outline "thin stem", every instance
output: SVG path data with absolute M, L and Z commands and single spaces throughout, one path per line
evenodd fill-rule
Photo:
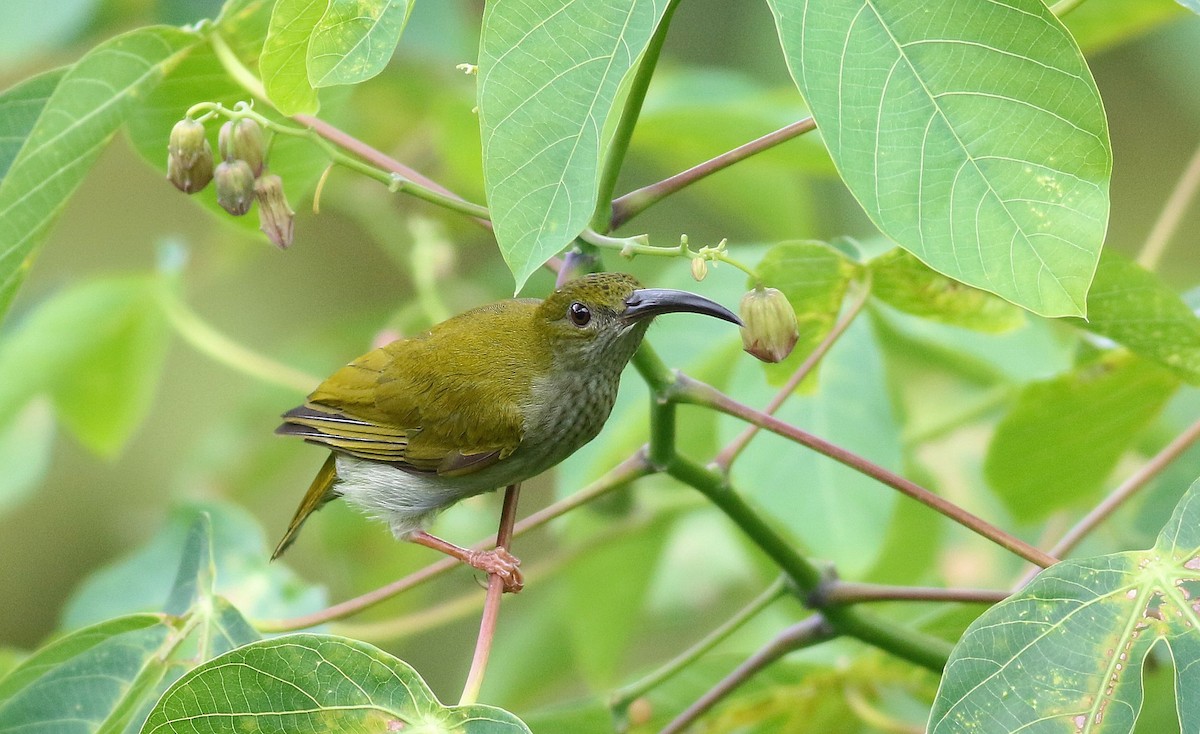
M 1006 403 L 1013 395 L 1014 389 L 1011 385 L 1001 384 L 987 391 L 976 400 L 967 404 L 954 414 L 931 425 L 903 436 L 903 442 L 908 446 L 918 446 L 942 437 L 969 423 L 989 414 Z
M 1082 540 L 1126 502 L 1133 497 L 1170 464 L 1200 439 L 1200 420 L 1190 426 L 1110 493 L 1105 499 L 1067 531 L 1049 552 L 1053 555 L 1062 557 L 1070 553 Z M 1023 576 L 1016 588 L 1024 587 L 1037 573 L 1039 569 L 1034 569 Z
M 469 705 L 477 702 L 482 685 L 494 638 L 501 600 L 504 590 L 504 578 L 498 574 L 491 574 L 489 581 L 479 633 L 471 667 L 458 705 Z M 507 550 L 511 546 L 519 496 L 520 482 L 508 486 L 505 493 L 502 512 L 495 545 L 497 549 Z
M 611 223 L 613 193 L 623 163 L 667 34 L 672 17 L 680 0 L 670 0 L 645 50 L 631 83 L 624 107 L 609 145 L 599 180 L 597 204 L 592 219 L 592 227 L 600 232 L 608 232 L 614 227 Z
M 1050 10 L 1056 17 L 1061 18 L 1068 14 L 1082 4 L 1086 0 L 1058 0 L 1060 1 L 1051 6 Z
M 270 103 L 266 90 L 260 79 L 249 69 L 244 65 L 220 34 L 213 32 L 207 36 L 218 60 L 227 73 L 232 78 L 254 97 L 266 103 Z
M 350 616 L 462 566 L 455 558 L 445 558 L 387 585 L 319 611 L 293 618 L 255 621 L 254 626 L 262 633 L 277 633 L 305 629 Z M 652 472 L 643 447 L 585 488 L 528 516 L 516 524 L 513 535 L 518 536 L 542 526 L 574 509 L 627 485 L 631 482 Z M 489 537 L 469 546 L 474 550 L 486 550 L 492 541 Z
M 828 640 L 835 636 L 835 631 L 820 614 L 815 614 L 787 628 L 762 648 L 744 661 L 733 671 L 697 700 L 661 730 L 659 734 L 679 734 L 719 702 L 758 673 L 790 652 Z
M 697 489 L 742 530 L 745 535 L 767 555 L 792 580 L 802 597 L 812 595 L 826 579 L 826 574 L 797 552 L 793 546 L 772 529 L 732 488 L 727 477 L 680 456 L 676 456 L 666 470 L 669 474 Z M 949 655 L 950 645 L 944 641 L 874 616 L 865 611 L 835 605 L 821 606 L 821 612 L 838 633 L 854 637 L 899 657 L 936 671 L 943 669 Z
M 638 189 L 624 195 L 612 202 L 612 209 L 610 229 L 615 229 L 663 199 L 704 178 L 751 156 L 815 129 L 815 123 L 812 117 L 807 117 L 724 153 L 663 180 Z
M 847 605 L 868 602 L 891 601 L 935 602 L 950 602 L 994 604 L 1006 599 L 1011 592 L 1000 590 L 961 588 L 913 587 L 839 581 L 835 580 L 826 583 L 819 591 L 820 599 L 825 603 Z
M 909 480 L 860 456 L 791 425 L 736 401 L 710 386 L 676 372 L 676 383 L 671 392 L 672 399 L 687 403 L 708 406 L 722 412 L 745 420 L 810 448 L 907 495 L 1017 555 L 1042 567 L 1047 567 L 1057 562 L 1056 558 L 1005 532 L 993 525 Z
M 629 237 L 613 237 L 601 234 L 591 229 L 586 229 L 578 235 L 579 240 L 596 248 L 613 250 L 626 259 L 632 259 L 638 255 L 694 259 L 698 258 L 707 261 L 727 263 L 741 270 L 756 281 L 760 280 L 756 271 L 728 254 L 724 238 L 716 246 L 703 246 L 696 250 L 691 249 L 686 235 L 682 236 L 678 246 L 655 246 L 649 244 L 647 235 L 637 235 Z
M 784 576 L 773 583 L 725 622 L 669 661 L 642 678 L 614 692 L 610 705 L 614 712 L 623 716 L 629 705 L 634 701 L 690 665 L 730 636 L 747 622 L 787 592 Z
M 859 314 L 866 303 L 870 294 L 870 280 L 861 283 L 857 293 L 849 308 L 841 316 L 830 331 L 791 376 L 788 381 L 776 394 L 762 412 L 772 416 L 796 390 L 802 381 L 807 377 L 837 341 Z M 731 465 L 761 429 L 758 425 L 751 425 L 715 456 L 712 463 L 719 471 L 728 472 Z
M 170 325 L 188 344 L 214 360 L 235 370 L 261 381 L 306 394 L 320 383 L 320 379 L 271 359 L 236 342 L 215 329 L 187 307 L 174 293 L 165 292 L 161 299 L 161 303 Z
M 1198 146 L 1188 163 L 1154 224 L 1137 258 L 1137 262 L 1146 269 L 1153 271 L 1157 266 L 1170 240 L 1177 230 L 1189 203 L 1200 189 L 1200 146 Z

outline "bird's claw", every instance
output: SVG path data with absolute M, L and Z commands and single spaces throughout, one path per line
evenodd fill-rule
M 523 588 L 523 576 L 519 568 L 521 561 L 503 548 L 497 548 L 492 550 L 472 552 L 466 561 L 473 567 L 489 574 L 499 576 L 503 581 L 505 593 L 519 593 Z

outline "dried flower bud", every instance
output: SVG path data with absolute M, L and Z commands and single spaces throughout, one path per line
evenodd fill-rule
M 740 315 L 744 323 L 741 332 L 744 350 L 762 361 L 774 363 L 780 362 L 790 354 L 798 339 L 798 326 L 795 311 L 782 292 L 776 289 L 759 287 L 745 294 L 740 303 Z
M 267 174 L 260 177 L 254 184 L 254 192 L 259 205 L 260 228 L 275 245 L 285 250 L 293 241 L 293 230 L 294 214 L 285 197 L 281 178 L 274 174 Z
M 191 194 L 201 190 L 213 179 L 213 157 L 211 148 L 206 138 L 203 124 L 188 117 L 175 124 L 170 134 L 168 148 L 167 178 L 177 188 L 185 193 Z
M 214 176 L 216 182 L 218 203 L 228 212 L 235 216 L 241 216 L 248 212 L 254 200 L 255 177 L 248 163 L 242 160 L 224 161 L 217 165 Z
M 218 146 L 221 157 L 226 161 L 243 160 L 248 163 L 255 177 L 259 176 L 263 169 L 265 148 L 262 127 L 254 120 L 247 117 L 236 121 L 231 120 L 222 125 L 219 133 Z
M 693 278 L 698 282 L 703 281 L 708 272 L 708 267 L 707 260 L 702 257 L 696 257 L 691 259 L 691 273 Z

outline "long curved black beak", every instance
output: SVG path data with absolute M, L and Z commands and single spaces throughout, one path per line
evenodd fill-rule
M 649 288 L 636 290 L 626 301 L 626 308 L 620 317 L 627 323 L 651 318 L 665 313 L 688 312 L 707 315 L 742 326 L 742 322 L 735 314 L 714 301 L 693 293 L 678 290 Z

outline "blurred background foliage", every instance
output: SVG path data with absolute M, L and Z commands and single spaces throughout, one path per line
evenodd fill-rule
M 310 610 L 380 585 L 433 560 L 337 502 L 318 515 L 283 562 L 267 567 L 267 556 L 324 453 L 271 435 L 278 415 L 297 401 L 297 392 L 254 380 L 197 352 L 176 335 L 160 304 L 163 290 L 228 337 L 300 370 L 320 376 L 369 348 L 380 334 L 411 333 L 467 307 L 510 295 L 512 280 L 486 230 L 342 170 L 333 171 L 314 215 L 309 191 L 288 182 L 297 217 L 295 246 L 280 253 L 242 223 L 206 214 L 143 161 L 122 134 L 71 199 L 2 328 L 0 339 L 29 341 L 21 364 L 41 397 L 0 418 L 0 665 L 59 631 L 157 604 L 169 586 L 190 514 L 203 507 L 213 514 L 220 585 L 249 618 L 268 618 Z M 658 476 L 516 543 L 527 569 L 527 591 L 506 605 L 483 699 L 522 713 L 535 731 L 585 720 L 562 714 L 526 715 L 551 701 L 603 692 L 675 653 L 769 584 L 772 571 L 700 496 Z M 822 367 L 820 394 L 789 405 L 780 416 L 934 486 L 952 500 L 1028 537 L 1065 526 L 1100 490 L 1038 515 L 1007 495 L 987 492 L 983 455 L 1014 386 L 1062 374 L 1078 356 L 1059 325 L 1037 320 L 997 337 L 931 324 L 878 306 L 852 329 Z M 1107 108 L 1115 159 L 1108 249 L 1135 255 L 1200 135 L 1200 87 L 1195 83 L 1200 21 L 1169 0 L 1091 0 L 1067 19 L 1087 54 Z M 618 192 L 659 179 L 806 114 L 777 51 L 778 40 L 766 4 L 688 0 L 675 17 Z M 474 201 L 483 200 L 473 82 L 454 67 L 474 59 L 482 2 L 418 2 L 390 70 L 372 81 L 327 95 L 321 116 Z M 1001 587 L 1019 571 L 1017 561 L 862 477 L 832 479 L 840 469 L 806 454 L 804 469 L 775 460 L 793 447 L 764 435 L 735 467 L 737 483 L 777 518 L 795 514 L 797 498 L 768 491 L 788 477 L 811 477 L 820 516 L 837 520 L 839 503 L 854 503 L 856 527 L 832 526 L 812 550 L 853 579 Z M 877 234 L 838 180 L 817 138 L 808 135 L 692 186 L 624 229 L 665 245 L 686 232 L 697 246 L 728 237 L 736 254 L 750 263 L 762 256 L 761 242 L 859 237 L 869 249 Z M 0 3 L 0 88 L 67 62 L 121 31 L 154 23 L 185 24 L 217 13 L 217 0 L 70 0 L 49 11 L 35 2 Z M 452 697 L 468 665 L 482 597 L 465 569 L 334 628 L 385 647 L 417 668 L 437 693 Z M 856 693 L 888 683 L 927 703 L 935 683 L 874 653 L 831 667 L 856 645 L 823 646 L 773 670 L 711 723 L 720 730 L 739 730 L 739 707 L 779 711 L 770 731 L 855 714 Z M 729 334 L 673 325 L 649 336 L 667 361 L 753 405 L 764 404 L 774 390 Z M 602 438 L 525 491 L 522 514 L 579 488 L 641 444 L 647 432 L 644 384 L 629 378 Z M 1147 546 L 1200 465 L 1194 450 L 1089 542 L 1093 551 Z M 801 612 L 788 600 L 771 608 L 655 699 L 664 711 L 677 711 Z M 1174 287 L 1186 291 L 1200 280 L 1200 207 L 1192 207 L 1158 272 Z M 681 450 L 704 461 L 742 429 L 738 423 L 685 406 Z M 438 521 L 438 534 L 466 543 L 495 531 L 497 495 L 463 502 Z M 1137 448 L 1155 451 L 1200 411 L 1196 389 L 1184 388 L 1138 434 Z M 608 259 L 608 268 L 630 270 L 654 285 L 690 287 L 685 261 Z M 732 305 L 746 287 L 742 273 L 722 266 L 694 289 Z M 902 721 L 922 722 L 925 710 L 906 699 L 871 701 Z M 122 312 L 117 335 L 99 333 L 89 317 L 102 310 Z M 794 703 L 833 690 L 849 694 L 806 715 Z M 977 419 L 945 430 L 947 416 L 977 402 Z M 523 292 L 541 296 L 553 283 L 543 272 Z M 607 721 L 597 704 L 579 716 Z M 13 363 L 0 379 L 17 380 Z

